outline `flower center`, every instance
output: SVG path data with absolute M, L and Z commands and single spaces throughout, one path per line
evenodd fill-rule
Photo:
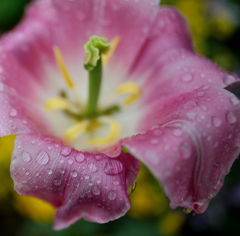
M 85 51 L 87 55 L 84 62 L 84 66 L 88 73 L 88 99 L 86 104 L 83 104 L 80 100 L 77 93 L 76 88 L 66 65 L 60 49 L 56 46 L 53 47 L 56 63 L 68 89 L 73 93 L 73 99 L 68 98 L 65 91 L 61 91 L 59 96 L 47 100 L 44 105 L 45 109 L 50 112 L 55 111 L 61 112 L 69 118 L 73 119 L 74 121 L 73 125 L 66 129 L 62 135 L 63 138 L 69 143 L 73 142 L 82 135 L 88 134 L 88 138 L 85 140 L 88 145 L 93 146 L 104 146 L 116 141 L 119 137 L 121 130 L 120 122 L 112 118 L 113 114 L 120 112 L 127 106 L 132 104 L 140 98 L 140 89 L 136 84 L 132 82 L 120 84 L 115 90 L 116 97 L 120 95 L 129 94 L 122 104 L 118 104 L 116 103 L 103 109 L 99 107 L 98 102 L 101 86 L 103 70 L 102 66 L 105 66 L 110 59 L 117 47 L 120 41 L 119 37 L 115 37 L 112 41 L 112 43 L 108 43 L 106 38 L 96 36 L 92 36 L 84 46 Z M 107 135 L 98 137 L 99 133 L 99 130 L 108 130 Z

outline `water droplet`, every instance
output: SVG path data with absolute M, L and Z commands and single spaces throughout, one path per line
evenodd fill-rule
M 40 173 L 37 171 L 35 174 L 35 176 L 39 176 Z
M 162 135 L 162 131 L 159 129 L 157 129 L 153 131 L 153 134 L 156 136 L 161 136 Z
M 46 169 L 48 170 L 46 171 L 48 175 L 50 175 L 54 172 L 50 169 Z
M 101 182 L 101 180 L 97 179 L 96 182 L 98 184 L 102 183 Z
M 54 180 L 53 182 L 55 186 L 59 186 L 61 183 L 61 181 L 59 180 Z
M 222 121 L 219 117 L 217 117 L 213 116 L 212 119 L 212 123 L 215 127 L 219 127 L 221 125 Z
M 120 162 L 116 160 L 108 160 L 110 161 L 106 162 L 104 169 L 104 172 L 109 175 L 115 175 L 121 173 L 123 169 L 123 167 L 121 163 L 122 162 Z
M 29 175 L 29 172 L 26 172 L 25 175 Z
M 23 152 L 22 154 L 22 158 L 24 162 L 30 162 L 31 161 L 31 157 L 27 152 Z
M 117 195 L 115 191 L 110 191 L 108 195 L 108 199 L 111 200 L 115 200 Z
M 173 131 L 173 135 L 177 137 L 183 136 L 182 135 L 182 130 L 178 129 L 176 129 Z
M 239 102 L 238 98 L 236 97 L 232 97 L 231 96 L 230 101 L 233 105 L 237 105 Z
M 10 118 L 11 117 L 15 117 L 17 114 L 17 110 L 15 109 L 11 109 L 9 113 Z
M 222 186 L 222 182 L 221 181 L 217 181 L 217 183 L 215 184 L 213 188 L 215 188 L 213 189 L 217 191 L 220 190 Z
M 86 174 L 85 177 L 85 179 L 89 179 L 89 175 Z
M 208 85 L 203 86 L 202 89 L 204 91 L 208 90 L 210 87 L 209 83 Z
M 101 160 L 102 159 L 101 155 L 96 155 L 95 158 L 97 161 Z
M 97 166 L 95 164 L 91 163 L 88 165 L 89 170 L 94 173 L 98 170 Z
M 77 171 L 75 171 L 75 170 L 71 172 L 71 176 L 75 178 L 75 176 L 76 178 L 78 174 Z
M 232 75 L 228 75 L 224 77 L 223 81 L 225 85 L 229 85 L 235 82 L 236 80 Z
M 188 159 L 191 155 L 191 149 L 190 145 L 186 142 L 184 142 L 180 145 L 180 149 L 179 147 L 181 155 L 184 159 Z
M 70 147 L 64 146 L 61 151 L 61 155 L 65 156 L 69 156 L 71 152 L 71 148 Z
M 198 92 L 197 95 L 199 97 L 203 97 L 205 94 L 205 92 Z
M 237 119 L 234 113 L 230 111 L 228 113 L 227 111 L 226 118 L 229 124 L 233 124 L 236 123 Z
M 130 194 L 134 192 L 137 186 L 137 182 L 136 182 L 129 188 L 128 193 Z
M 115 186 L 119 185 L 119 181 L 115 180 L 117 181 L 113 181 L 113 183 Z
M 59 171 L 62 175 L 63 173 L 64 175 L 65 171 L 64 169 L 60 169 Z
M 208 108 L 204 105 L 203 106 L 202 104 L 198 106 L 200 107 L 202 111 L 208 111 Z
M 191 111 L 187 113 L 187 117 L 191 120 L 195 120 L 196 116 L 196 113 Z
M 78 163 L 80 163 L 84 161 L 85 157 L 83 153 L 79 153 L 75 156 L 77 157 L 75 158 Z
M 97 186 L 94 186 L 93 189 L 93 194 L 95 195 L 99 195 L 100 193 L 100 191 Z
M 185 74 L 187 75 L 183 75 L 182 79 L 184 82 L 188 82 L 192 81 L 193 77 L 191 74 Z
M 70 160 L 69 158 L 68 163 L 70 166 L 73 162 L 73 160 L 71 159 Z
M 187 208 L 183 208 L 183 212 L 186 214 L 192 213 L 191 212 L 191 210 Z
M 49 161 L 49 156 L 45 151 L 41 151 L 41 153 L 40 151 L 36 159 L 36 162 L 41 165 L 46 165 Z

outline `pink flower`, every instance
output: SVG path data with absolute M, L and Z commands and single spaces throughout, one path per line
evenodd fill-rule
M 139 163 L 134 157 L 142 161 L 152 172 L 162 185 L 172 208 L 179 206 L 201 213 L 205 211 L 211 198 L 215 196 L 222 186 L 224 178 L 239 153 L 240 106 L 238 99 L 224 88 L 239 81 L 236 75 L 227 73 L 210 61 L 194 53 L 186 22 L 178 12 L 171 8 L 159 8 L 157 0 L 124 1 L 118 0 L 95 1 L 91 0 L 38 0 L 30 6 L 24 19 L 14 30 L 3 37 L 0 41 L 0 97 L 1 103 L 0 136 L 17 134 L 11 165 L 11 172 L 16 191 L 20 194 L 35 196 L 49 202 L 56 207 L 55 229 L 64 229 L 81 218 L 91 221 L 102 223 L 119 218 L 125 214 L 130 207 L 127 191 L 134 182 L 139 170 Z M 115 50 L 104 68 L 102 87 L 98 106 L 102 113 L 94 120 L 71 117 L 73 110 L 83 111 L 86 103 L 88 75 L 83 66 L 86 55 L 83 46 L 93 34 L 105 37 L 110 41 L 115 40 Z M 61 72 L 65 67 L 69 70 L 74 86 L 64 83 Z M 124 105 L 123 97 L 112 92 L 116 88 L 118 94 L 129 92 L 131 101 Z M 117 104 L 121 111 L 111 113 L 103 110 Z M 56 61 L 65 60 L 65 65 L 60 66 Z M 129 150 L 127 154 L 122 151 L 122 146 Z

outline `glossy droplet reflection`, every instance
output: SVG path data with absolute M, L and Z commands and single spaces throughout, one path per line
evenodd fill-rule
M 80 163 L 84 161 L 85 157 L 83 153 L 78 153 L 75 158 L 76 162 Z
M 187 208 L 183 208 L 183 212 L 186 214 L 190 214 L 191 212 L 191 210 Z
M 108 199 L 111 200 L 115 200 L 117 195 L 115 191 L 110 191 L 108 195 Z
M 36 162 L 41 165 L 46 165 L 49 161 L 49 156 L 45 151 L 42 151 L 37 155 Z
M 22 155 L 22 160 L 25 162 L 30 162 L 31 161 L 31 157 L 27 152 L 23 152 Z

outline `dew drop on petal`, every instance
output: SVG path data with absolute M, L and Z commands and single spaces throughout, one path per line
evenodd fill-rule
M 68 163 L 70 166 L 73 162 L 73 160 L 71 159 L 70 160 L 69 158 Z
M 97 161 L 101 160 L 102 159 L 101 155 L 96 155 L 95 158 Z
M 108 160 L 110 161 L 106 162 L 104 169 L 104 172 L 109 175 L 115 175 L 121 173 L 123 169 L 123 167 L 121 163 L 122 162 L 120 162 L 116 160 Z
M 186 82 L 191 82 L 193 78 L 194 77 L 190 74 L 186 74 L 188 75 L 184 75 L 182 78 L 183 81 Z
M 108 199 L 111 200 L 115 200 L 117 195 L 115 191 L 110 191 L 108 195 Z
M 191 212 L 191 210 L 187 208 L 183 208 L 183 212 L 186 214 L 192 213 Z
M 162 135 L 162 131 L 159 129 L 157 129 L 153 131 L 153 134 L 156 136 L 161 136 Z
M 136 182 L 129 188 L 128 193 L 130 194 L 134 192 L 137 186 L 137 182 Z
M 85 158 L 84 154 L 82 153 L 78 153 L 75 158 L 75 160 L 79 163 L 83 162 Z
M 96 165 L 92 163 L 91 162 L 88 166 L 88 168 L 91 172 L 95 173 L 98 169 Z
M 230 111 L 228 113 L 227 111 L 226 118 L 229 124 L 233 124 L 236 123 L 237 119 L 234 113 Z
M 46 169 L 48 170 L 46 171 L 48 175 L 50 175 L 54 172 L 50 169 Z
M 191 155 L 191 149 L 190 145 L 186 142 L 184 142 L 180 145 L 180 149 L 179 147 L 181 155 L 184 159 L 188 159 Z
M 78 174 L 77 171 L 75 171 L 75 170 L 71 172 L 71 176 L 75 178 L 75 176 L 76 178 Z
M 39 152 L 38 156 L 37 154 L 36 162 L 41 165 L 46 165 L 49 161 L 49 157 L 48 153 L 44 152 L 46 151 L 43 151 Z
M 97 186 L 94 186 L 93 189 L 93 194 L 95 195 L 99 195 L 100 193 L 100 191 Z
M 65 171 L 64 169 L 60 169 L 59 171 L 62 175 L 63 173 L 64 175 Z
M 61 155 L 65 156 L 69 156 L 71 152 L 71 148 L 70 147 L 64 146 L 61 151 Z
M 115 180 L 117 181 L 113 181 L 113 183 L 115 186 L 119 185 L 119 181 Z
M 232 75 L 228 75 L 224 77 L 223 81 L 225 85 L 229 85 L 235 82 L 236 80 Z
M 85 179 L 89 179 L 89 175 L 86 174 L 85 177 Z
M 53 182 L 55 186 L 59 186 L 61 183 L 61 181 L 59 180 L 54 180 Z
M 176 129 L 173 131 L 173 135 L 177 137 L 183 136 L 182 135 L 182 131 L 180 129 Z
M 217 117 L 213 116 L 212 119 L 212 123 L 214 127 L 219 127 L 221 125 L 222 121 L 219 117 Z
M 30 162 L 31 161 L 31 157 L 27 152 L 23 152 L 22 155 L 22 160 L 25 162 Z
M 11 117 L 15 117 L 17 114 L 17 110 L 15 109 L 11 109 L 9 113 L 10 118 Z
M 239 102 L 238 98 L 234 97 L 232 97 L 231 96 L 230 101 L 233 105 L 237 105 Z

